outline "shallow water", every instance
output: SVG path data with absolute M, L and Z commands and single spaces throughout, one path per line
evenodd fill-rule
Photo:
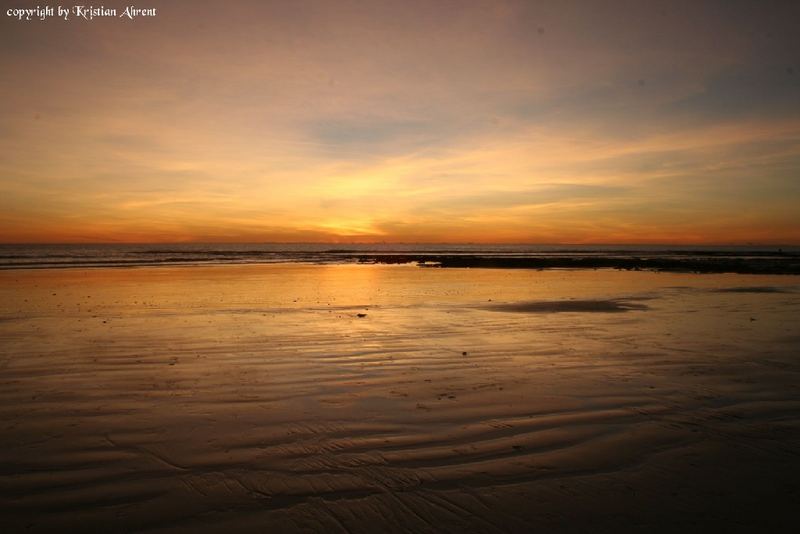
M 800 278 L 788 276 L 698 275 L 641 272 L 421 269 L 410 265 L 281 265 L 13 271 L 0 272 L 0 521 L 18 529 L 313 531 L 522 531 L 537 528 L 552 532 L 706 529 L 722 524 L 730 531 L 780 527 L 798 497 L 800 414 Z

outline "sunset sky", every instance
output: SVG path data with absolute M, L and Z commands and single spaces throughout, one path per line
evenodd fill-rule
M 136 7 L 157 7 L 156 18 L 22 21 L 6 16 L 6 7 L 37 6 L 37 2 L 5 2 L 0 23 L 0 242 L 286 242 L 721 243 L 800 244 L 800 2 L 690 1 L 312 1 L 150 2 Z M 122 9 L 129 4 L 107 0 L 102 5 Z

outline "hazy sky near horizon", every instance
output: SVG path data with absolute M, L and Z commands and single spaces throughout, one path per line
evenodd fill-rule
M 595 243 L 800 243 L 800 2 L 712 1 L 236 1 L 149 2 L 136 7 L 157 7 L 156 18 L 22 21 L 0 14 L 0 242 L 235 241 L 373 241 Z M 36 2 L 10 1 L 7 7 L 37 6 Z M 102 5 L 122 9 L 128 4 L 109 0 Z

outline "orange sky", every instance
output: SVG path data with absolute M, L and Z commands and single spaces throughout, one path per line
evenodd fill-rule
M 218 242 L 317 241 L 599 243 L 800 243 L 800 40 L 795 26 L 800 14 L 798 3 L 666 2 L 503 2 L 499 1 L 335 2 L 284 1 L 154 2 L 158 17 L 131 21 L 121 19 L 17 21 L 0 12 L 0 242 Z

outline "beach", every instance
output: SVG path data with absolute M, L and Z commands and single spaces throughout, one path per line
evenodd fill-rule
M 800 275 L 703 274 L 595 269 L 420 268 L 414 264 L 279 264 L 5 270 L 0 272 L 0 520 L 4 531 L 285 532 L 783 532 L 790 528 L 800 489 Z

